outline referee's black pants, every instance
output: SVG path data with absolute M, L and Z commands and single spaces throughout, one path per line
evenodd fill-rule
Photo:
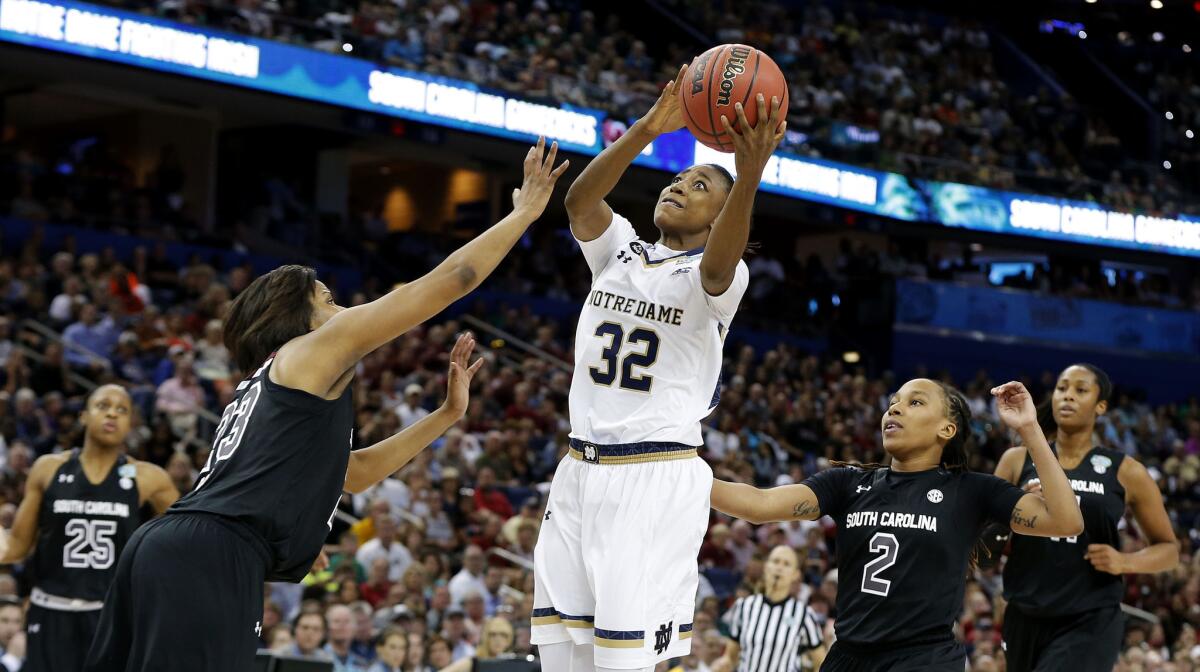
M 97 632 L 84 667 L 84 672 L 242 672 L 252 669 L 263 611 L 263 588 L 269 559 L 264 548 L 234 522 L 209 514 L 167 514 L 137 529 L 119 558 L 116 576 L 108 591 Z

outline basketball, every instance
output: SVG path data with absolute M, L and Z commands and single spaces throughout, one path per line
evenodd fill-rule
M 775 62 L 765 53 L 753 47 L 741 44 L 726 44 L 712 48 L 695 58 L 685 73 L 685 79 L 679 89 L 680 101 L 686 126 L 699 141 L 710 148 L 723 152 L 734 152 L 734 145 L 721 124 L 721 115 L 726 116 L 735 130 L 737 129 L 736 103 L 742 103 L 747 120 L 751 126 L 756 126 L 758 118 L 756 94 L 762 93 L 770 110 L 771 97 L 778 97 L 780 101 L 780 121 L 786 116 L 788 105 L 788 88 L 783 74 Z

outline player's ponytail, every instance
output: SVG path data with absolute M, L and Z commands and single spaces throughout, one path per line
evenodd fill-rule
M 964 395 L 954 387 L 939 381 L 938 385 L 942 390 L 947 411 L 947 418 L 953 422 L 957 429 L 955 435 L 944 445 L 941 461 L 942 467 L 953 472 L 961 472 L 968 471 L 972 430 L 970 425 L 972 417 L 969 405 Z

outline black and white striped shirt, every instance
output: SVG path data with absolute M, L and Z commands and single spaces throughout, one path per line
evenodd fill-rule
M 799 672 L 801 668 L 801 654 L 822 644 L 821 631 L 806 604 L 795 597 L 790 597 L 782 603 L 772 603 L 761 593 L 738 599 L 725 616 L 733 637 L 741 648 L 737 672 Z

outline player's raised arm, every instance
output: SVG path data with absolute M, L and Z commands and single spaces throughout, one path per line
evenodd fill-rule
M 583 242 L 594 240 L 604 233 L 612 219 L 612 210 L 604 200 L 637 156 L 658 136 L 682 128 L 684 124 L 679 101 L 678 88 L 683 83 L 686 64 L 680 70 L 675 79 L 667 83 L 654 106 L 623 135 L 588 164 L 568 189 L 565 202 L 573 235 Z
M 278 383 L 324 397 L 332 390 L 338 380 L 365 355 L 435 315 L 476 288 L 492 272 L 533 222 L 544 212 L 557 180 L 569 165 L 566 161 L 554 168 L 557 142 L 546 153 L 544 139 L 540 139 L 525 157 L 523 185 L 513 193 L 513 211 L 499 222 L 452 254 L 429 273 L 369 303 L 339 312 L 314 331 L 288 343 L 276 357 L 272 378 Z
M 1080 534 L 1084 529 L 1082 516 L 1073 491 L 1058 459 L 1050 448 L 1041 428 L 1037 423 L 1036 410 L 1030 394 L 1020 382 L 1010 382 L 992 389 L 992 393 L 997 399 L 997 408 L 1003 421 L 1020 434 L 1023 444 L 1031 456 L 1038 473 L 1042 488 L 1041 493 L 1031 492 L 1022 496 L 1012 511 L 1010 526 L 1015 533 L 1033 536 L 1054 537 L 1068 537 Z
M 395 435 L 364 449 L 351 452 L 346 477 L 345 490 L 357 494 L 379 482 L 402 467 L 455 423 L 462 418 L 468 405 L 470 382 L 483 363 L 482 358 L 468 365 L 475 343 L 473 336 L 464 334 L 459 336 L 451 353 L 449 368 L 446 400 L 440 408 Z
M 793 520 L 815 520 L 821 517 L 820 507 L 816 495 L 808 485 L 795 484 L 763 489 L 740 483 L 735 483 L 714 479 L 711 494 L 711 506 L 718 511 L 754 524 Z
M 721 122 L 726 134 L 731 137 L 735 148 L 736 179 L 723 208 L 713 224 L 700 266 L 701 281 L 706 292 L 714 297 L 723 294 L 733 281 L 736 268 L 746 249 L 754 200 L 765 167 L 785 133 L 786 122 L 781 123 L 779 98 L 772 97 L 769 118 L 764 96 L 758 93 L 756 103 L 758 107 L 758 127 L 750 127 L 741 103 L 735 103 L 736 120 L 721 116 Z M 732 126 L 733 120 L 737 123 L 737 132 Z
M 64 462 L 63 455 L 47 455 L 37 459 L 31 467 L 27 478 L 24 496 L 20 503 L 14 518 L 12 529 L 7 531 L 0 531 L 0 564 L 10 564 L 20 562 L 29 556 L 33 549 L 37 536 L 38 520 L 45 490 L 55 472 Z

